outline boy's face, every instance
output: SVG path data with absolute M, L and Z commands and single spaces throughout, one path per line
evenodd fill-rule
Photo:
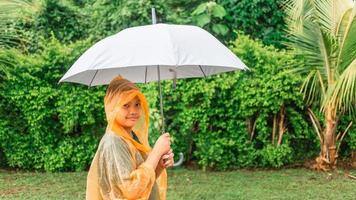
M 140 101 L 138 97 L 135 97 L 135 98 L 120 107 L 116 117 L 116 121 L 122 126 L 125 128 L 127 128 L 132 129 L 140 117 L 141 115 L 141 105 Z

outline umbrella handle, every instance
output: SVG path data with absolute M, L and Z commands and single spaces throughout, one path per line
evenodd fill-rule
M 181 151 L 179 154 L 179 160 L 173 164 L 173 167 L 177 167 L 182 165 L 184 161 L 184 155 Z

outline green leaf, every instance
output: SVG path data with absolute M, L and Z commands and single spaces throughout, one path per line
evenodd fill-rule
M 227 26 L 222 24 L 214 24 L 212 27 L 213 31 L 218 34 L 222 35 L 226 35 L 227 34 L 229 30 Z
M 192 15 L 199 15 L 206 11 L 207 7 L 207 3 L 203 3 L 199 5 L 192 13 Z
M 195 20 L 197 25 L 201 27 L 205 26 L 206 24 L 210 23 L 211 19 L 209 15 L 207 14 L 204 14 L 194 17 L 194 21 Z
M 212 14 L 214 17 L 223 18 L 225 15 L 226 17 L 227 12 L 226 11 L 221 5 L 216 4 L 212 9 Z

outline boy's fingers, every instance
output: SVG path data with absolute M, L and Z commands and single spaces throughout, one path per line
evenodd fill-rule
M 165 161 L 165 165 L 170 164 L 168 163 L 173 163 L 174 161 L 172 156 L 171 158 Z
M 169 161 L 166 161 L 164 165 L 167 166 L 170 164 L 171 164 L 171 160 L 167 160 Z
M 174 154 L 171 150 L 169 151 L 162 156 L 162 158 L 174 157 Z
M 165 164 L 165 168 L 172 167 L 173 166 L 173 162 L 168 163 L 166 166 Z
M 173 158 L 174 157 L 174 153 L 170 151 L 168 152 L 161 157 L 164 159 L 169 158 Z

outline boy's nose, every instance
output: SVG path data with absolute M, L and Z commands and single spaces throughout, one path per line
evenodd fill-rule
M 134 114 L 138 113 L 138 109 L 136 108 L 131 108 L 129 111 L 130 114 Z

